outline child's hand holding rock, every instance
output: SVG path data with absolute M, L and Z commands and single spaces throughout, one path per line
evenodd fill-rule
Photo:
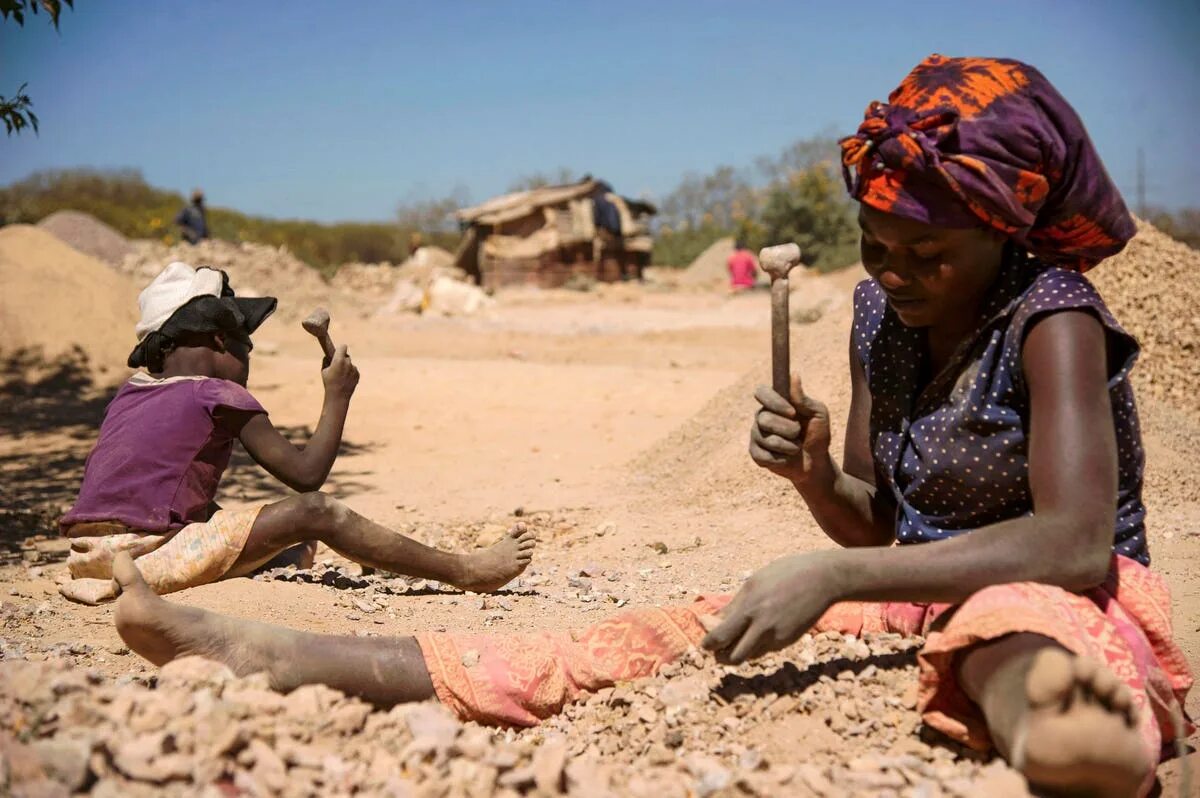
M 359 370 L 352 364 L 346 345 L 338 346 L 329 365 L 321 371 L 327 399 L 339 399 L 348 403 L 353 394 L 359 381 Z

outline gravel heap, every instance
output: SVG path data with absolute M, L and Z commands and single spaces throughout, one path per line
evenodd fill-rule
M 727 259 L 734 249 L 734 238 L 721 238 L 707 248 L 680 273 L 678 280 L 682 285 L 691 285 L 724 284 L 728 282 Z
M 120 263 L 120 270 L 131 276 L 140 290 L 170 262 L 179 260 L 197 267 L 207 266 L 227 271 L 236 294 L 246 296 L 276 295 L 280 301 L 277 314 L 286 320 L 294 320 L 306 317 L 315 305 L 329 304 L 333 290 L 317 271 L 293 256 L 284 248 L 246 242 L 239 244 L 209 238 L 196 245 L 181 243 L 169 247 L 157 241 L 132 241 L 133 252 Z
M 71 210 L 61 210 L 53 213 L 41 220 L 37 226 L 49 232 L 65 243 L 85 254 L 111 265 L 119 265 L 132 250 L 132 245 L 121 233 L 87 213 Z
M 263 673 L 237 679 L 223 666 L 192 656 L 167 665 L 156 676 L 109 679 L 61 658 L 33 663 L 9 656 L 0 665 L 0 789 L 15 795 L 246 795 L 539 796 L 768 796 L 773 795 L 1026 796 L 1024 780 L 997 760 L 989 763 L 962 749 L 927 744 L 917 728 L 914 641 L 886 634 L 858 640 L 823 634 L 806 637 L 790 650 L 741 669 L 724 668 L 696 652 L 652 679 L 605 689 L 533 730 L 498 730 L 460 722 L 434 701 L 380 710 L 324 686 L 304 686 L 285 696 L 271 691 Z
M 1120 254 L 1106 261 L 1088 273 L 1117 319 L 1142 345 L 1142 354 L 1131 374 L 1139 398 L 1163 400 L 1193 415 L 1200 414 L 1200 284 L 1195 280 L 1200 274 L 1200 252 L 1171 238 L 1147 223 L 1139 221 L 1137 235 Z
M 398 283 L 405 281 L 413 283 L 422 290 L 427 290 L 437 276 L 446 276 L 458 280 L 466 280 L 466 274 L 453 266 L 454 256 L 448 251 L 436 246 L 426 246 L 419 249 L 402 264 L 396 265 L 389 262 L 373 263 L 346 263 L 339 268 L 332 280 L 334 286 L 371 298 L 383 300 L 391 296 Z
M 398 278 L 396 266 L 390 262 L 372 263 L 351 262 L 340 266 L 331 281 L 333 285 L 376 300 L 385 300 L 393 291 Z

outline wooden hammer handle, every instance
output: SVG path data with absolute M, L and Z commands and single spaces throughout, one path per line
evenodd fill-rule
M 789 323 L 789 279 L 779 277 L 771 282 L 772 333 L 772 386 L 776 393 L 790 401 L 790 346 Z
M 317 336 L 319 342 L 323 351 L 325 360 L 327 364 L 332 361 L 333 356 L 336 352 L 336 348 L 328 332 L 326 331 Z

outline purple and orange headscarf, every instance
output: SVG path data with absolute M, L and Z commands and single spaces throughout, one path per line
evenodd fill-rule
M 1120 194 L 1106 172 L 1077 113 L 1037 69 L 1012 59 L 950 58 L 934 54 L 918 65 L 890 95 L 888 103 L 872 102 L 856 135 L 841 140 L 843 167 L 849 189 L 854 198 L 878 210 L 933 225 L 947 227 L 987 226 L 999 230 L 1045 261 L 1083 272 L 1122 249 L 1137 230 Z

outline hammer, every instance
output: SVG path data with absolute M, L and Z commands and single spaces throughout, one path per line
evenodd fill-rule
M 801 250 L 795 242 L 763 248 L 760 252 L 760 267 L 771 276 L 772 336 L 772 386 L 776 393 L 791 401 L 790 390 L 789 292 L 789 272 L 801 263 Z
M 316 337 L 322 348 L 324 355 L 324 361 L 327 366 L 331 362 L 336 350 L 329 333 L 330 315 L 327 309 L 318 306 L 308 317 L 302 321 L 302 326 L 306 332 Z

